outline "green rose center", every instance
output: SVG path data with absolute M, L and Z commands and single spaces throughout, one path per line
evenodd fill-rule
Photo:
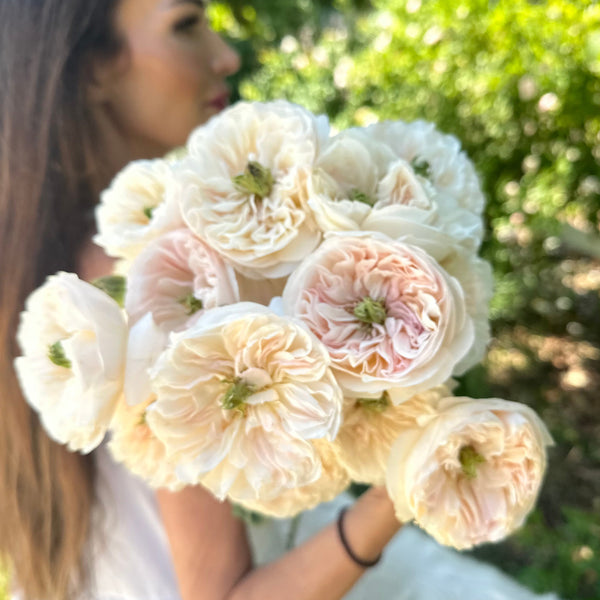
M 227 410 L 238 410 L 244 413 L 246 400 L 256 391 L 255 387 L 248 384 L 241 378 L 238 377 L 231 381 L 226 380 L 225 382 L 230 384 L 221 403 L 223 408 Z
M 349 198 L 351 201 L 360 202 L 372 207 L 375 204 L 375 200 L 373 199 L 365 193 L 357 189 L 353 189 L 349 194 Z
M 48 353 L 48 357 L 52 363 L 60 367 L 68 369 L 72 369 L 72 362 L 67 358 L 61 341 L 57 341 L 57 342 L 49 346 Z
M 233 182 L 236 189 L 243 194 L 254 195 L 262 199 L 270 195 L 275 182 L 271 172 L 268 168 L 263 166 L 259 163 L 254 161 L 249 161 L 243 174 L 234 177 Z
M 471 445 L 461 448 L 459 455 L 459 460 L 461 464 L 462 471 L 469 480 L 475 479 L 477 476 L 477 469 L 479 465 L 485 462 L 484 457 L 476 451 Z
M 182 305 L 185 309 L 188 316 L 192 316 L 197 312 L 203 309 L 203 304 L 202 300 L 198 299 L 191 293 L 178 300 L 178 303 Z
M 354 316 L 363 323 L 370 325 L 376 324 L 383 325 L 387 316 L 387 313 L 383 299 L 375 300 L 369 297 L 367 297 L 354 308 Z
M 416 174 L 425 178 L 429 178 L 431 175 L 431 166 L 429 162 L 417 156 L 412 160 L 411 165 L 412 168 L 415 173 Z

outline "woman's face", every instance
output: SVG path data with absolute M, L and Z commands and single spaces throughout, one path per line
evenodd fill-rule
M 172 148 L 184 144 L 191 130 L 227 106 L 229 93 L 225 78 L 239 70 L 239 57 L 207 24 L 204 0 L 120 0 L 116 13 L 116 27 L 124 41 L 124 49 L 107 70 L 111 75 L 105 79 L 103 102 L 112 125 L 128 146 L 130 152 L 136 158 L 159 156 Z

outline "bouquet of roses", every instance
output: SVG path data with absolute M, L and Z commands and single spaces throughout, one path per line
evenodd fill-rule
M 501 539 L 521 525 L 534 504 L 544 475 L 550 435 L 538 416 L 527 406 L 505 400 L 452 397 L 453 378 L 481 361 L 490 336 L 487 307 L 492 291 L 491 268 L 477 253 L 483 234 L 484 200 L 474 168 L 455 138 L 440 133 L 429 123 L 388 122 L 331 134 L 327 120 L 288 102 L 238 103 L 194 131 L 182 156 L 170 160 L 136 161 L 125 168 L 103 194 L 97 212 L 97 243 L 118 261 L 115 275 L 89 285 L 72 274 L 58 273 L 32 294 L 22 316 L 19 339 L 24 354 L 15 363 L 26 398 L 38 412 L 50 435 L 74 451 L 90 452 L 110 433 L 109 447 L 116 458 L 154 486 L 176 489 L 197 483 L 247 509 L 275 516 L 290 516 L 336 496 L 352 481 L 387 486 L 400 520 L 414 520 L 441 542 L 460 548 Z

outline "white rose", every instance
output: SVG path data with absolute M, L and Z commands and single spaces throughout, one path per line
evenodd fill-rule
M 178 170 L 178 178 L 182 185 L 182 209 L 184 218 L 190 228 L 245 275 L 256 279 L 285 277 L 320 241 L 321 235 L 307 206 L 307 201 L 315 159 L 328 133 L 327 124 L 299 106 L 279 101 L 271 103 L 240 103 L 218 115 L 193 133 L 188 143 L 189 154 Z
M 94 242 L 101 246 L 109 256 L 124 259 L 123 265 L 126 265 L 137 256 L 148 243 L 168 231 L 181 227 L 183 223 L 177 198 L 176 183 L 173 177 L 174 164 L 162 159 L 134 161 L 125 167 L 115 178 L 108 189 L 101 194 L 101 201 L 96 210 L 96 218 L 99 233 L 94 237 Z
M 377 201 L 377 192 L 379 183 L 384 176 L 390 163 L 394 160 L 394 155 L 386 144 L 375 142 L 361 129 L 354 128 L 345 130 L 330 139 L 324 146 L 316 162 L 308 203 L 312 210 L 319 226 L 324 232 L 333 231 L 352 231 L 361 230 L 363 222 L 371 212 L 373 206 Z
M 177 475 L 186 483 L 202 483 L 221 499 L 228 496 L 236 500 L 271 500 L 287 489 L 315 482 L 321 476 L 321 464 L 311 440 L 335 437 L 341 419 L 342 396 L 329 367 L 330 360 L 325 349 L 312 334 L 299 323 L 278 316 L 263 306 L 250 303 L 239 303 L 205 312 L 190 328 L 172 335 L 170 345 L 150 372 L 157 401 L 148 409 L 147 420 L 154 433 L 166 445 L 168 455 L 177 462 Z
M 440 543 L 462 549 L 486 542 L 499 541 L 521 526 L 536 500 L 546 467 L 545 447 L 553 442 L 544 424 L 532 409 L 523 404 L 496 399 L 476 400 L 468 398 L 447 398 L 438 404 L 438 414 L 425 423 L 401 434 L 392 447 L 387 469 L 387 488 L 400 521 L 414 520 Z
M 379 139 L 378 130 L 370 129 L 347 129 L 331 139 L 317 160 L 309 201 L 317 222 L 323 231 L 379 231 L 396 239 L 416 226 L 432 232 L 442 231 L 465 247 L 476 249 L 481 242 L 483 234 L 483 222 L 481 217 L 462 207 L 454 196 L 438 189 L 410 163 L 396 155 L 389 146 Z
M 92 285 L 78 279 L 76 275 L 62 272 L 50 278 L 28 298 L 18 332 L 18 340 L 24 355 L 16 359 L 15 366 L 27 401 L 39 414 L 50 436 L 75 451 L 90 452 L 101 442 L 112 418 L 123 384 L 127 330 L 122 311 L 113 299 Z
M 396 155 L 411 164 L 428 178 L 438 192 L 454 198 L 458 205 L 478 215 L 482 213 L 485 204 L 485 200 L 477 174 L 471 161 L 462 150 L 459 140 L 454 136 L 441 133 L 434 124 L 423 121 L 408 123 L 400 121 L 386 121 L 369 126 L 367 129 L 374 138 L 389 145 Z

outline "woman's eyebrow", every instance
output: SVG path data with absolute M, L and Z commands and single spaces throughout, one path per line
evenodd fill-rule
M 206 0 L 172 0 L 172 5 L 191 4 L 198 6 L 202 8 L 205 8 L 207 3 Z

